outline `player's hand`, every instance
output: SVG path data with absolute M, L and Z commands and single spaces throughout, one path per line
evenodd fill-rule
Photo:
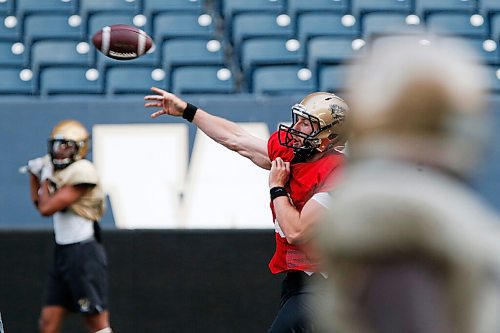
M 44 155 L 46 156 L 39 157 L 28 161 L 28 171 L 32 174 L 39 179 L 41 179 L 41 172 L 44 166 L 51 163 L 48 155 Z
M 53 168 L 52 163 L 47 163 L 49 164 L 44 165 L 41 171 L 40 176 L 40 181 L 43 182 L 50 178 L 52 176 L 53 172 Z
M 286 162 L 281 158 L 279 157 L 272 161 L 269 177 L 269 187 L 272 188 L 277 186 L 282 187 L 286 184 L 289 178 L 290 172 L 290 162 Z
M 155 112 L 150 115 L 151 118 L 155 118 L 162 115 L 182 116 L 187 104 L 185 101 L 176 96 L 176 95 L 161 89 L 154 87 L 150 88 L 156 95 L 148 95 L 143 98 L 147 101 L 153 101 L 145 103 L 145 107 L 156 107 L 161 109 Z

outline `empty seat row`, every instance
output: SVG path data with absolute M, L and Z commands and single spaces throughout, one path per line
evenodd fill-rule
M 123 68 L 117 67 L 111 69 L 102 76 L 97 70 L 84 67 L 58 67 L 48 68 L 41 71 L 39 77 L 29 77 L 27 73 L 22 73 L 16 68 L 0 68 L 0 74 L 5 80 L 0 81 L 0 96 L 8 96 L 17 94 L 28 95 L 38 94 L 43 97 L 58 95 L 111 95 L 126 94 L 141 95 L 148 94 L 151 86 L 158 86 L 172 91 L 178 94 L 228 94 L 240 92 L 236 79 L 229 69 L 218 66 L 192 67 L 188 66 L 175 69 L 170 77 L 160 70 L 149 67 Z M 331 91 L 340 92 L 346 88 L 346 80 L 345 75 L 350 65 L 324 65 L 316 76 L 309 69 L 295 65 L 276 65 L 259 67 L 254 71 L 250 91 L 256 94 L 276 95 L 293 94 L 306 94 L 312 91 Z M 486 68 L 490 76 L 489 88 L 490 92 L 500 93 L 500 66 L 488 66 Z

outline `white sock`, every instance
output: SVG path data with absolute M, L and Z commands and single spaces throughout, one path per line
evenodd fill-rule
M 112 329 L 109 327 L 107 327 L 95 332 L 96 333 L 113 333 Z

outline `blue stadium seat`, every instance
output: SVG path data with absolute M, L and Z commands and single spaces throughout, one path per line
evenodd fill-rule
M 496 64 L 500 62 L 498 46 L 496 49 L 489 49 L 484 47 L 485 42 L 483 38 L 463 38 L 451 37 L 441 38 L 441 42 L 445 45 L 449 43 L 454 43 L 450 45 L 454 45 L 457 41 L 463 43 L 467 44 L 476 54 L 477 58 L 472 60 L 478 60 L 486 64 Z
M 168 40 L 164 43 L 161 51 L 163 68 L 168 71 L 173 68 L 180 66 L 190 66 L 217 65 L 221 65 L 225 63 L 225 59 L 224 50 L 219 40 L 195 39 L 182 39 L 178 39 Z M 220 48 L 216 48 L 219 44 Z
M 0 16 L 0 40 L 9 41 L 17 41 L 21 38 L 20 29 L 21 24 L 20 23 L 14 16 Z M 15 21 L 13 22 L 17 24 L 14 26 L 8 26 L 6 25 L 6 21 L 11 21 L 9 22 Z
M 22 68 L 18 67 L 0 67 L 0 77 L 2 78 L 0 81 L 0 95 L 5 95 L 18 94 L 29 95 L 33 93 L 33 79 L 26 81 L 21 80 L 20 76 L 20 72 Z
M 162 40 L 174 38 L 184 38 L 188 37 L 195 38 L 214 38 L 215 30 L 215 23 L 212 17 L 207 14 L 200 15 L 192 13 L 161 13 L 156 16 L 153 23 L 154 29 L 154 39 L 157 44 L 161 43 Z
M 270 12 L 276 15 L 285 11 L 285 0 L 223 0 L 222 7 L 223 15 L 226 22 L 231 22 L 233 16 L 244 12 Z
M 302 68 L 300 66 L 288 65 L 281 66 L 267 66 L 256 68 L 253 75 L 252 84 L 252 90 L 255 94 L 268 95 L 284 95 L 297 94 L 306 95 L 316 90 L 313 78 L 304 79 L 304 80 L 299 79 L 299 72 Z
M 29 53 L 25 50 L 21 53 L 17 54 L 13 52 L 13 43 L 8 41 L 0 41 L 0 66 L 9 65 L 13 65 L 20 66 L 25 64 L 27 59 L 26 53 Z
M 346 87 L 346 74 L 349 70 L 349 65 L 331 65 L 329 66 L 323 66 L 320 71 L 319 78 L 319 90 L 322 91 L 332 92 L 336 94 L 345 91 Z
M 79 12 L 83 19 L 87 19 L 88 15 L 92 14 L 96 12 L 103 12 L 105 11 L 117 13 L 129 13 L 134 14 L 139 12 L 140 6 L 140 0 L 80 0 Z
M 489 79 L 489 91 L 492 93 L 500 94 L 500 66 L 489 66 L 485 69 L 488 71 Z
M 491 22 L 490 20 L 491 26 L 491 38 L 494 40 L 498 43 L 500 43 L 500 12 L 491 17 Z
M 299 44 L 297 49 L 291 48 L 293 49 L 287 48 L 287 39 L 283 38 L 258 38 L 245 41 L 242 45 L 241 53 L 240 57 L 242 69 L 248 86 L 252 86 L 252 79 L 254 68 L 267 65 L 279 65 L 288 64 L 301 65 L 304 61 L 304 49 Z
M 108 70 L 106 74 L 106 92 L 108 95 L 127 94 L 135 94 L 146 95 L 151 93 L 150 89 L 152 86 L 167 87 L 169 86 L 165 83 L 165 78 L 158 77 L 159 81 L 153 79 L 152 73 L 155 68 L 148 66 L 144 67 L 114 67 Z
M 34 14 L 26 17 L 24 21 L 24 44 L 28 46 L 34 42 L 41 39 L 70 39 L 74 40 L 83 38 L 83 31 L 81 25 L 75 27 L 68 25 L 68 15 L 64 14 Z
M 306 44 L 308 39 L 319 36 L 349 36 L 354 38 L 359 32 L 359 26 L 357 22 L 350 26 L 344 26 L 342 23 L 342 14 L 328 13 L 306 13 L 299 16 L 297 26 L 297 35 L 302 44 Z
M 152 17 L 157 14 L 163 12 L 189 12 L 197 14 L 201 14 L 204 10 L 203 0 L 143 0 L 143 8 L 142 12 L 148 17 Z
M 413 8 L 413 0 L 351 0 L 351 10 L 353 15 L 357 17 L 364 14 L 371 12 L 376 12 L 380 11 L 387 12 L 400 12 L 409 14 Z
M 14 15 L 15 0 L 5 0 L 1 2 L 0 3 L 0 15 Z
M 315 71 L 326 65 L 347 63 L 351 61 L 362 54 L 364 49 L 358 50 L 354 50 L 352 46 L 352 38 L 324 37 L 318 37 L 310 40 L 307 46 L 308 51 L 307 62 L 307 66 L 316 74 L 320 74 Z
M 290 24 L 282 26 L 277 23 L 277 15 L 270 13 L 245 13 L 236 16 L 233 23 L 232 32 L 232 40 L 236 47 L 237 48 L 245 39 L 259 37 L 291 37 L 293 34 L 293 29 Z
M 38 14 L 42 13 L 49 14 L 63 13 L 67 15 L 76 14 L 78 7 L 78 0 L 68 0 L 64 1 L 60 0 L 16 0 L 16 14 L 18 18 L 22 19 L 23 16 L 31 14 Z
M 349 11 L 349 0 L 339 0 L 335 1 L 329 0 L 288 0 L 287 5 L 287 12 L 293 21 L 300 15 L 309 12 L 329 12 L 344 13 Z
M 52 66 L 54 67 L 71 65 L 78 66 L 90 66 L 91 58 L 88 51 L 80 53 L 77 50 L 78 41 L 67 41 L 49 40 L 47 41 L 39 41 L 33 44 L 31 55 L 31 62 L 32 70 L 36 73 L 43 68 Z
M 196 66 L 185 66 L 183 67 L 179 67 L 173 70 L 170 88 L 174 93 L 179 94 L 227 94 L 235 92 L 235 79 L 232 73 L 229 77 L 222 75 L 227 73 L 227 69 L 224 69 L 220 66 L 206 66 L 202 67 Z M 225 72 L 220 72 L 221 69 Z
M 470 22 L 470 14 L 464 13 L 435 13 L 429 15 L 427 19 L 427 27 L 430 32 L 446 35 L 447 34 L 465 36 L 486 37 L 487 33 L 487 24 L 483 24 L 479 26 L 473 26 Z
M 417 25 L 410 25 L 406 23 L 406 19 L 407 15 L 396 13 L 370 13 L 363 16 L 362 25 L 362 34 L 365 39 L 368 39 L 384 35 L 410 34 L 421 33 L 425 31 L 425 27 L 421 23 Z
M 476 11 L 476 0 L 415 0 L 415 11 L 420 17 L 424 17 L 430 13 L 435 12 L 465 12 L 472 13 Z
M 485 15 L 497 13 L 500 13 L 500 1 L 496 0 L 478 0 L 478 4 L 479 10 L 480 12 L 485 14 Z
M 41 71 L 40 76 L 40 92 L 41 96 L 60 95 L 66 94 L 77 95 L 86 95 L 101 94 L 103 86 L 102 81 L 102 75 L 100 75 L 94 80 L 87 79 L 87 75 L 88 67 L 71 67 L 60 66 L 56 67 L 49 67 Z

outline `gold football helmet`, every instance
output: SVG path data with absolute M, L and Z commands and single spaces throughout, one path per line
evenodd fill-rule
M 72 163 L 85 157 L 88 151 L 89 141 L 89 135 L 85 127 L 79 122 L 75 120 L 63 120 L 54 127 L 51 133 L 48 143 L 48 149 L 55 169 L 63 169 Z
M 332 93 L 322 92 L 316 92 L 308 95 L 299 103 L 292 107 L 292 126 L 279 125 L 279 141 L 281 145 L 294 149 L 296 156 L 301 156 L 307 158 L 317 151 L 322 152 L 332 149 L 340 151 L 344 148 L 347 138 L 347 127 L 345 123 L 346 112 L 350 109 L 344 100 Z M 301 117 L 309 120 L 314 129 L 312 133 L 304 133 L 295 129 L 294 126 Z M 294 137 L 299 137 L 303 139 L 303 145 L 299 147 L 294 146 Z

